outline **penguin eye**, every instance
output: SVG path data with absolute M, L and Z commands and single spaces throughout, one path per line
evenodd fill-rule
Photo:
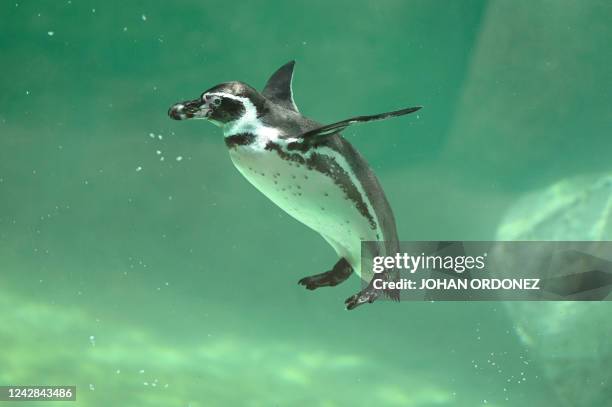
M 213 98 L 212 103 L 215 106 L 219 106 L 221 104 L 222 100 L 220 97 L 215 97 L 217 98 Z

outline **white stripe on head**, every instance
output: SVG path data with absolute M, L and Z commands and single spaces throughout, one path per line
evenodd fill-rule
M 223 92 L 214 92 L 209 95 L 224 97 L 239 101 L 244 105 L 245 112 L 241 117 L 236 120 L 226 123 L 222 126 L 224 135 L 226 137 L 242 133 L 249 133 L 256 136 L 256 145 L 263 148 L 268 141 L 277 139 L 279 134 L 278 130 L 264 125 L 259 119 L 257 115 L 257 109 L 250 99 Z
M 253 103 L 247 98 L 223 92 L 215 92 L 208 95 L 231 99 L 241 102 L 245 109 L 245 113 L 238 119 L 227 123 L 224 127 L 224 134 L 226 136 L 246 131 L 235 131 L 241 128 L 247 128 L 250 123 L 260 122 L 257 118 L 257 110 Z

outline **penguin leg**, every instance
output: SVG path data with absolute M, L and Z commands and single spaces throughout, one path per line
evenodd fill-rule
M 346 280 L 352 273 L 353 269 L 346 259 L 341 258 L 330 271 L 303 278 L 297 283 L 304 286 L 308 289 L 313 290 L 321 287 L 330 286 L 335 286 Z

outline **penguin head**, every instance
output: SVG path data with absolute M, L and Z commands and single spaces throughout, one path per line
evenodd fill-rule
M 175 104 L 169 109 L 168 114 L 173 120 L 198 119 L 205 119 L 219 126 L 239 120 L 249 116 L 255 119 L 263 115 L 266 110 L 266 99 L 256 90 L 250 86 L 242 82 L 235 81 L 220 84 L 213 87 L 202 93 L 200 97 L 196 99 L 180 102 Z

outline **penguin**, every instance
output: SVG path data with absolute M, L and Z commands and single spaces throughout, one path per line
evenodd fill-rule
M 290 61 L 272 74 L 261 93 L 246 83 L 235 81 L 222 83 L 207 90 L 196 99 L 176 103 L 169 108 L 168 115 L 174 120 L 197 119 L 206 120 L 221 128 L 231 161 L 237 169 L 251 184 L 292 217 L 319 233 L 337 253 L 339 259 L 329 271 L 303 278 L 297 283 L 310 290 L 342 283 L 354 272 L 361 277 L 361 241 L 382 241 L 384 249 L 374 248 L 366 256 L 393 255 L 399 251 L 398 239 L 394 215 L 377 178 L 363 157 L 340 133 L 350 125 L 401 116 L 418 111 L 421 105 L 380 114 L 354 117 L 330 124 L 323 125 L 302 115 L 295 104 L 292 88 L 295 61 Z M 370 281 L 364 281 L 362 290 L 345 300 L 345 307 L 350 310 L 364 303 L 372 303 L 383 294 L 394 300 L 400 300 L 397 290 L 384 290 L 374 283 L 377 278 L 392 282 L 396 277 L 393 271 L 373 275 Z

